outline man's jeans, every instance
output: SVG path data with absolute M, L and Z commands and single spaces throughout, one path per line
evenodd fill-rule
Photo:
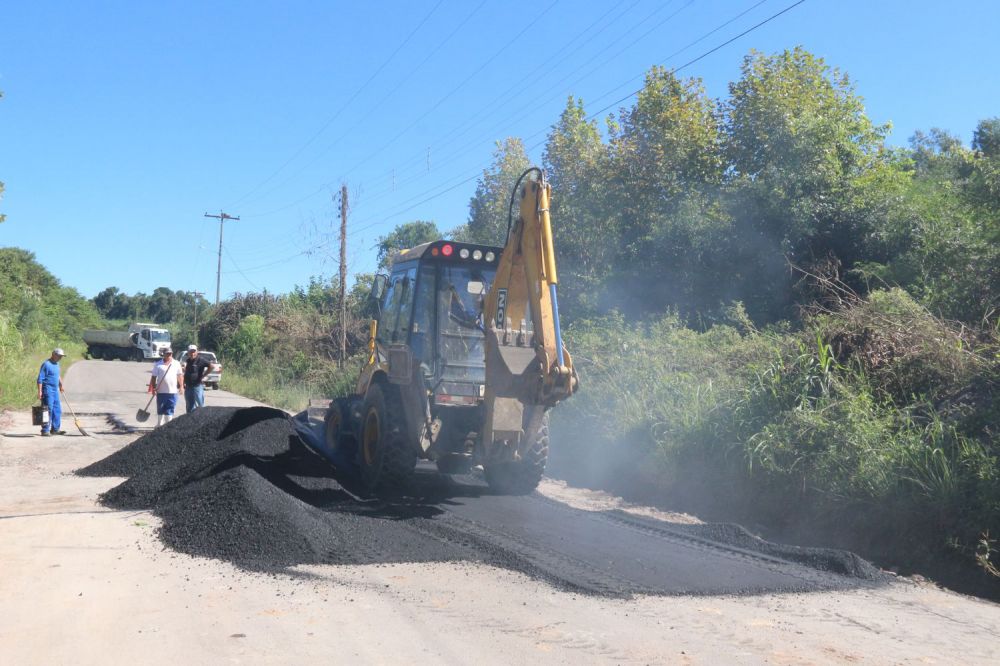
M 199 384 L 195 386 L 186 386 L 184 392 L 186 407 L 186 413 L 190 413 L 199 408 L 204 406 L 204 384 Z

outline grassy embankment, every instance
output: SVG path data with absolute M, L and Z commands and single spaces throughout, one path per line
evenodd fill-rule
M 49 357 L 56 343 L 43 334 L 37 332 L 27 336 L 22 336 L 13 325 L 8 318 L 0 314 L 0 408 L 23 409 L 37 403 L 37 379 L 39 367 L 44 360 Z M 61 363 L 63 376 L 70 365 L 76 360 L 82 359 L 84 346 L 80 343 L 60 343 L 67 354 Z
M 696 333 L 671 316 L 647 325 L 630 324 L 619 318 L 575 323 L 567 332 L 584 384 L 580 393 L 554 412 L 552 471 L 578 483 L 603 487 L 699 513 L 709 519 L 738 520 L 775 536 L 854 549 L 883 565 L 961 579 L 969 585 L 997 585 L 975 572 L 976 563 L 989 570 L 992 538 L 1000 535 L 1000 434 L 1000 392 L 997 381 L 1000 360 L 996 330 L 972 331 L 935 318 L 901 290 L 878 291 L 832 311 L 807 317 L 800 332 L 781 328 L 758 331 L 736 310 L 731 324 Z
M 297 412 L 306 408 L 310 398 L 329 398 L 350 393 L 359 374 L 359 362 L 350 362 L 348 368 L 342 370 L 333 362 L 315 358 L 310 364 L 300 361 L 283 362 L 273 357 L 261 360 L 249 366 L 236 364 L 224 365 L 222 388 L 240 395 L 260 401 L 273 406 Z

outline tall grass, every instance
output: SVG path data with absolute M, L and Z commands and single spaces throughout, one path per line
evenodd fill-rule
M 987 330 L 974 333 L 933 317 L 903 292 L 891 289 L 805 320 L 802 330 L 774 329 L 758 331 L 741 317 L 703 332 L 691 331 L 672 315 L 648 324 L 628 324 L 620 317 L 574 323 L 566 332 L 583 381 L 579 394 L 553 412 L 553 471 L 591 483 L 695 503 L 690 510 L 725 508 L 725 516 L 786 529 L 796 526 L 836 531 L 899 562 L 929 552 L 942 553 L 955 546 L 966 554 L 982 551 L 982 535 L 1000 534 L 1000 438 L 996 426 L 1000 414 L 999 361 L 995 336 Z
M 55 343 L 44 334 L 36 330 L 23 334 L 19 332 L 5 313 L 0 313 L 0 408 L 21 409 L 37 403 L 37 378 L 40 364 L 50 356 Z M 59 343 L 67 354 L 61 363 L 63 376 L 74 360 L 83 358 L 84 345 L 80 343 Z
M 232 364 L 224 366 L 222 387 L 229 391 L 278 407 L 293 411 L 299 411 L 306 408 L 311 398 L 330 398 L 351 393 L 359 373 L 361 357 L 349 360 L 345 368 L 339 368 L 335 363 L 318 358 L 311 358 L 300 352 L 289 358 L 260 358 L 244 365 Z

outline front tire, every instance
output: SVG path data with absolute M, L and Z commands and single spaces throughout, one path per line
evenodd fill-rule
M 415 450 L 409 445 L 404 434 L 405 417 L 396 397 L 391 391 L 378 384 L 372 384 L 369 388 L 363 404 L 358 456 L 362 479 L 369 491 L 378 494 L 390 494 L 404 488 L 413 473 L 417 458 Z
M 538 430 L 532 434 L 532 441 L 525 450 L 521 459 L 517 461 L 490 464 L 485 466 L 485 477 L 491 489 L 498 493 L 508 495 L 524 495 L 533 492 L 537 487 L 543 475 L 547 462 L 549 441 L 548 424 L 549 420 L 547 412 L 543 417 Z
M 351 405 L 349 399 L 341 397 L 336 399 L 331 402 L 324 420 L 324 440 L 327 447 L 335 459 L 339 459 L 344 464 L 350 464 L 358 454 L 358 440 L 351 427 L 350 409 Z

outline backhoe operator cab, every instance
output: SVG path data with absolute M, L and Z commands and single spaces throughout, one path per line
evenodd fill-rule
M 359 378 L 354 395 L 334 400 L 326 416 L 325 444 L 334 459 L 355 461 L 367 488 L 373 491 L 393 490 L 404 484 L 419 458 L 434 460 L 442 473 L 463 473 L 475 464 L 485 465 L 490 483 L 503 492 L 531 492 L 541 478 L 547 454 L 547 428 L 536 437 L 542 457 L 534 456 L 523 473 L 513 473 L 505 467 L 523 467 L 516 461 L 487 453 L 478 438 L 484 418 L 485 372 L 485 339 L 482 308 L 497 271 L 502 248 L 442 240 L 426 243 L 394 256 L 389 275 L 377 275 L 369 299 L 372 312 L 368 361 Z

